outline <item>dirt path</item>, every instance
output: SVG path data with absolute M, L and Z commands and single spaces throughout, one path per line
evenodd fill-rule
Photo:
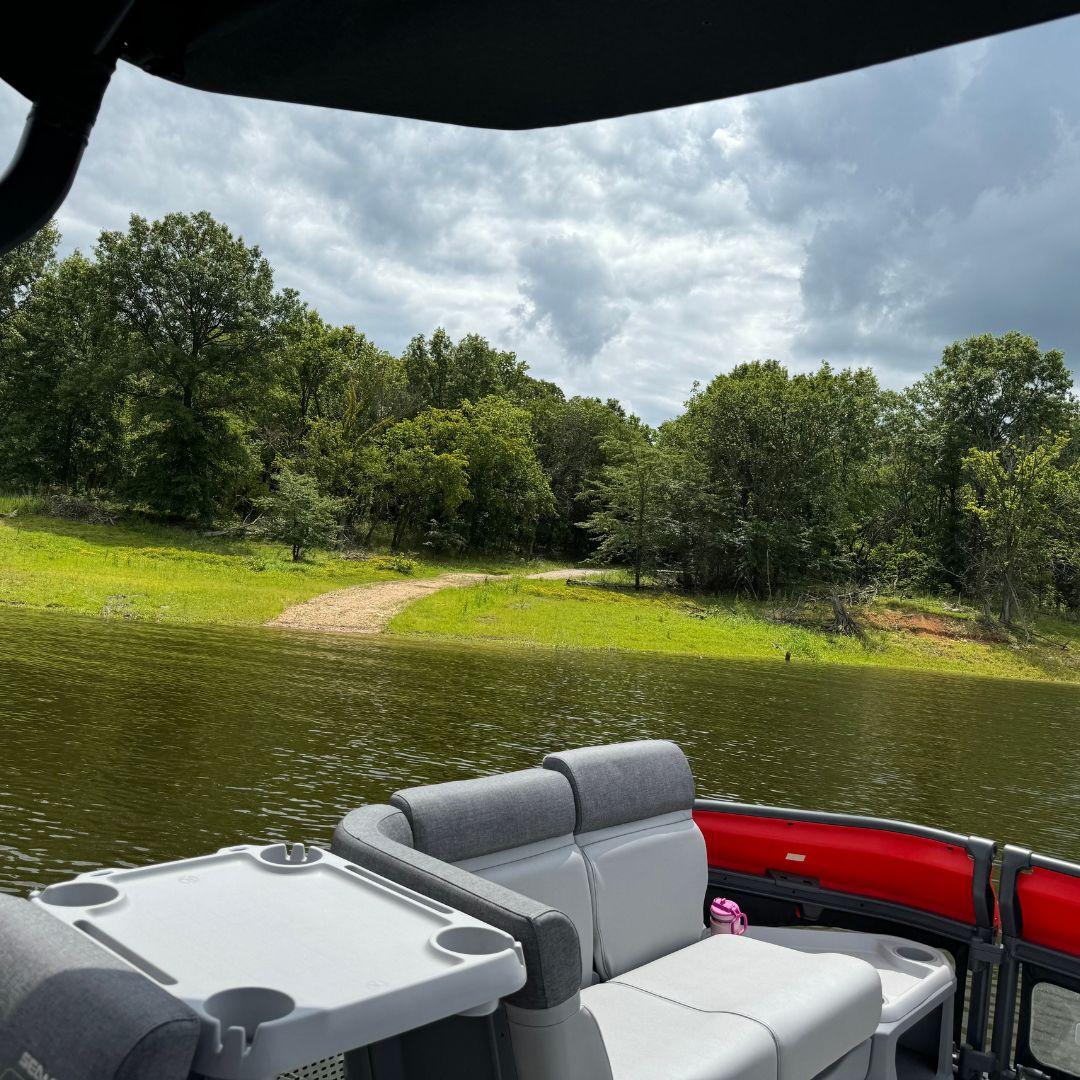
M 389 581 L 349 587 L 322 594 L 286 610 L 265 625 L 290 629 L 344 633 L 375 634 L 384 630 L 395 615 L 410 603 L 440 589 L 465 587 L 492 580 L 507 580 L 509 576 L 469 572 L 451 572 L 431 579 Z M 527 575 L 530 579 L 562 580 L 589 576 L 604 572 L 596 569 L 565 569 Z

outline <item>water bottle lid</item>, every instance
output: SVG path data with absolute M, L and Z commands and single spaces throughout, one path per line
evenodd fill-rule
M 718 897 L 712 901 L 710 908 L 710 916 L 720 918 L 736 918 L 742 915 L 741 909 L 735 901 L 726 898 Z

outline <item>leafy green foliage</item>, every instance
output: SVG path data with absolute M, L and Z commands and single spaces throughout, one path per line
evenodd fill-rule
M 980 564 L 980 538 L 974 518 L 967 512 L 962 491 L 967 481 L 965 460 L 971 450 L 992 451 L 1027 448 L 1065 431 L 1077 413 L 1071 378 L 1060 351 L 1041 352 L 1035 339 L 1012 331 L 997 338 L 986 333 L 948 346 L 939 364 L 905 394 L 905 415 L 893 434 L 897 440 L 891 452 L 907 473 L 907 485 L 894 491 L 893 524 L 908 532 L 933 565 L 935 580 L 961 591 L 973 587 L 973 569 Z
M 560 450 L 540 444 L 560 438 L 554 427 L 541 428 L 527 406 L 549 397 L 573 414 L 557 388 L 530 378 L 525 364 L 473 333 L 455 343 L 443 329 L 413 339 L 401 358 L 382 351 L 352 326 L 329 326 L 290 289 L 275 292 L 270 268 L 260 253 L 206 213 L 168 215 L 152 223 L 134 215 L 125 231 L 101 233 L 93 261 L 77 254 L 55 264 L 56 231 L 48 230 L 4 261 L 0 275 L 7 326 L 0 338 L 0 484 L 115 496 L 169 518 L 204 521 L 251 515 L 270 487 L 278 461 L 311 479 L 323 495 L 340 501 L 343 527 L 361 543 L 387 541 L 396 547 L 425 542 L 442 549 L 531 550 L 540 535 L 543 546 L 583 546 L 574 480 L 565 481 L 561 506 L 556 506 L 542 460 L 597 460 L 591 433 Z M 605 409 L 607 432 L 623 418 Z
M 9 479 L 23 485 L 39 485 L 55 479 L 69 491 L 110 486 L 119 478 L 118 464 L 124 453 L 121 420 L 114 403 L 126 377 L 122 356 L 123 338 L 101 301 L 99 268 L 77 253 L 42 273 L 12 324 L 15 331 L 0 350 L 0 407 L 5 413 L 4 436 L 0 441 L 0 469 Z
M 611 463 L 613 451 L 622 445 L 622 438 L 636 430 L 638 422 L 628 416 L 617 401 L 586 397 L 566 398 L 558 388 L 550 384 L 536 383 L 534 394 L 523 403 L 531 417 L 538 458 L 550 483 L 553 500 L 553 509 L 542 517 L 538 530 L 538 543 L 550 549 L 567 551 L 580 557 L 589 553 L 590 545 L 584 521 L 601 506 L 596 485 L 605 466 Z
M 1080 475 L 1080 467 L 1061 468 L 1061 459 L 1069 438 L 1062 436 L 1030 446 L 1012 446 L 996 450 L 970 449 L 963 462 L 969 482 L 962 491 L 965 509 L 977 519 L 982 541 L 978 571 L 980 588 L 985 596 L 997 595 L 999 622 L 1010 627 L 1018 614 L 1052 586 L 1055 563 L 1074 560 L 1080 522 L 1075 495 Z
M 376 508 L 373 516 L 393 523 L 391 546 L 395 549 L 424 522 L 453 518 L 469 494 L 466 458 L 453 446 L 455 418 L 445 410 L 429 410 L 414 419 L 402 421 L 391 428 L 379 442 L 378 453 L 370 459 L 376 472 Z
M 298 563 L 306 550 L 313 547 L 327 548 L 336 540 L 340 532 L 341 501 L 321 494 L 314 478 L 295 472 L 285 463 L 277 474 L 275 491 L 256 499 L 255 506 L 263 516 L 258 523 L 258 531 L 268 539 L 281 541 L 289 545 L 293 561 Z
M 35 284 L 52 264 L 60 237 L 54 222 L 49 222 L 33 236 L 5 255 L 0 255 L 0 334 L 30 295 Z
M 384 351 L 353 326 L 330 326 L 291 289 L 276 289 L 262 253 L 204 212 L 131 219 L 126 230 L 101 234 L 92 259 L 77 253 L 57 262 L 58 232 L 51 226 L 0 261 L 0 486 L 131 504 L 166 519 L 228 523 L 262 516 L 296 554 L 342 536 L 362 546 L 519 554 L 543 551 L 630 567 L 639 586 L 650 577 L 691 592 L 733 591 L 764 600 L 821 590 L 962 596 L 1013 624 L 1041 606 L 1080 611 L 1080 416 L 1063 356 L 1022 334 L 981 335 L 951 344 L 929 373 L 904 392 L 882 391 L 869 369 L 791 373 L 774 360 L 739 364 L 692 393 L 683 414 L 652 431 L 613 400 L 566 396 L 558 386 L 530 376 L 526 363 L 473 333 L 454 341 L 443 328 L 413 338 L 400 357 Z
M 377 473 L 374 515 L 393 523 L 391 546 L 397 548 L 408 534 L 426 523 L 429 531 L 444 532 L 458 520 L 469 545 L 479 549 L 529 541 L 541 516 L 552 508 L 551 490 L 534 451 L 528 414 L 505 399 L 491 396 L 475 404 L 465 401 L 460 409 L 426 409 L 414 418 L 392 425 L 379 440 L 376 453 L 367 458 Z
M 754 595 L 766 597 L 807 580 L 828 580 L 849 575 L 853 544 L 870 467 L 881 400 L 875 378 L 868 370 L 835 372 L 826 364 L 813 374 L 792 376 L 774 360 L 741 365 L 692 396 L 685 413 L 662 429 L 661 445 L 683 454 L 681 495 L 674 500 L 682 521 L 684 573 L 697 588 L 746 588 Z
M 635 433 L 629 438 L 607 446 L 613 462 L 602 467 L 599 479 L 593 481 L 593 489 L 602 506 L 587 519 L 586 527 L 599 541 L 593 560 L 605 564 L 629 564 L 632 568 L 635 589 L 640 589 L 645 575 L 654 574 L 664 566 L 664 555 L 670 544 L 671 534 L 672 458 L 650 442 L 645 433 Z
M 603 506 L 588 521 L 601 560 L 631 562 L 637 574 L 668 570 L 690 589 L 743 591 L 760 598 L 792 594 L 822 583 L 897 592 L 948 590 L 981 602 L 1008 626 L 1040 604 L 1080 607 L 1080 465 L 1069 433 L 1080 427 L 1072 383 L 1060 352 L 1042 352 L 1032 338 L 1011 332 L 997 339 L 987 334 L 949 346 L 938 366 L 905 393 L 882 392 L 869 371 L 834 371 L 826 364 L 812 374 L 793 376 L 772 360 L 738 366 L 692 396 L 683 415 L 661 427 L 657 443 L 602 469 L 602 481 L 591 484 Z
M 257 247 L 249 247 L 204 211 L 190 215 L 174 213 L 152 224 L 134 214 L 126 233 L 103 232 L 97 244 L 97 260 L 103 291 L 126 342 L 133 379 L 130 402 L 132 468 L 128 487 L 134 497 L 181 517 L 205 517 L 230 510 L 255 477 L 255 460 L 246 438 L 250 405 L 266 387 L 275 308 L 271 269 Z
M 511 352 L 503 352 L 492 348 L 486 340 L 475 334 L 468 335 L 455 344 L 443 328 L 437 328 L 428 341 L 422 334 L 414 337 L 404 352 L 403 361 L 409 391 L 414 407 L 455 408 L 465 402 L 496 394 L 514 397 L 526 378 L 526 366 Z
M 542 516 L 554 509 L 550 486 L 536 455 L 528 413 L 504 398 L 490 395 L 473 404 L 467 400 L 452 416 L 452 444 L 465 460 L 469 479 L 469 499 L 462 508 L 463 523 L 470 546 L 481 549 L 514 543 L 527 544 Z

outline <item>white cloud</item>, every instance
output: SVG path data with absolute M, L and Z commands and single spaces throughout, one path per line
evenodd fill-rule
M 620 332 L 630 314 L 630 309 L 608 259 L 586 240 L 576 235 L 560 235 L 535 241 L 521 253 L 519 261 L 525 274 L 520 289 L 526 299 L 521 309 L 525 326 L 531 329 L 542 328 L 550 332 L 571 359 L 591 360 Z

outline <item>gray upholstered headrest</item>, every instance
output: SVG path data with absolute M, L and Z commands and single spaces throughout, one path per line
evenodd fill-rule
M 680 748 L 671 741 L 651 740 L 581 748 L 547 755 L 543 762 L 545 770 L 554 770 L 567 778 L 573 790 L 577 809 L 575 833 L 587 832 L 676 811 L 692 809 L 695 794 L 694 781 L 687 759 Z
M 389 801 L 407 815 L 416 849 L 446 862 L 454 862 L 572 833 L 575 820 L 574 796 L 563 776 L 540 769 L 530 769 L 519 772 L 407 789 L 395 793 Z
M 28 901 L 0 894 L 0 1067 L 0 1076 L 30 1077 L 45 1076 L 66 1080 L 188 1080 L 199 1034 L 199 1018 L 185 1004 L 74 929 Z

